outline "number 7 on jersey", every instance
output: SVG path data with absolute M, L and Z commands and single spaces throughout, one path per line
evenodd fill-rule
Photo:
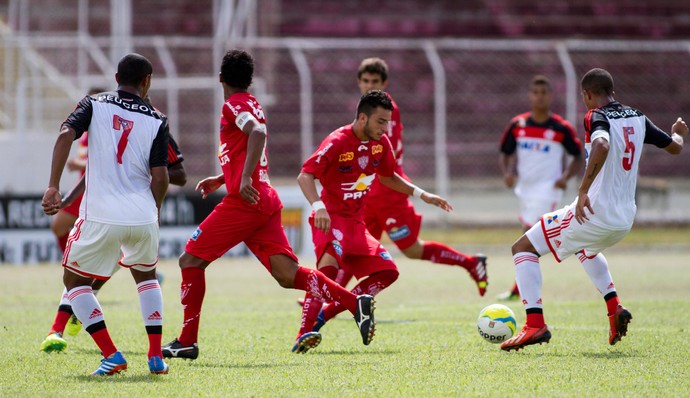
M 125 149 L 128 143 L 128 137 L 133 127 L 134 121 L 124 119 L 117 115 L 113 115 L 113 129 L 118 130 L 122 129 L 122 135 L 118 143 L 117 152 L 117 160 L 119 164 L 122 164 L 122 156 Z

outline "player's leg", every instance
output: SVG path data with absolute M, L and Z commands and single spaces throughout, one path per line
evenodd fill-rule
M 53 218 L 51 222 L 51 230 L 55 236 L 60 250 L 64 253 L 66 247 L 69 234 L 73 227 L 78 217 L 75 215 L 61 209 Z
M 206 288 L 205 279 L 205 270 L 208 265 L 220 257 L 226 252 L 241 242 L 254 231 L 261 218 L 260 214 L 234 209 L 222 201 L 216 206 L 211 214 L 200 224 L 186 244 L 185 249 L 178 261 L 182 277 L 180 293 L 180 300 L 184 313 L 182 329 L 178 337 L 161 348 L 165 358 L 179 357 L 190 359 L 195 359 L 199 356 L 198 335 L 202 306 Z
M 632 314 L 621 303 L 611 276 L 605 256 L 601 253 L 589 255 L 585 249 L 577 253 L 577 256 L 590 279 L 599 292 L 602 294 L 606 304 L 610 327 L 609 340 L 609 344 L 613 345 L 620 341 L 622 337 L 626 335 L 628 324 L 632 319 Z M 588 231 L 592 237 L 600 246 L 612 246 L 626 235 L 628 231 L 599 231 L 600 229 L 590 225 L 589 229 L 594 229 L 594 231 Z M 594 253 L 600 250 L 595 250 Z
M 41 344 L 41 350 L 46 351 L 44 352 L 63 351 L 67 346 L 67 342 L 64 340 L 63 335 L 65 328 L 70 318 L 73 314 L 72 308 L 67 297 L 67 290 L 63 289 L 57 312 L 54 321 L 48 334 Z
M 121 266 L 129 268 L 137 288 L 141 314 L 149 342 L 149 347 L 147 356 L 149 369 L 152 374 L 167 374 L 169 367 L 163 360 L 161 345 L 162 339 L 163 311 L 163 301 L 161 289 L 156 274 L 156 265 L 158 261 L 159 229 L 157 222 L 153 224 L 128 227 L 130 232 L 122 245 L 122 259 L 118 262 Z
M 513 259 L 515 266 L 516 280 L 520 290 L 526 314 L 526 322 L 522 330 L 515 336 L 501 344 L 501 348 L 506 351 L 517 350 L 525 346 L 544 342 L 548 343 L 551 338 L 551 334 L 544 320 L 541 295 L 542 283 L 542 278 L 539 261 L 539 257 L 549 251 L 546 240 L 538 223 L 514 243 L 512 247 Z

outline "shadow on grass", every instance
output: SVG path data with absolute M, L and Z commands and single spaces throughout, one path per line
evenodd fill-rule
M 191 362 L 189 366 L 191 367 L 212 368 L 242 369 L 260 369 L 281 367 L 290 366 L 294 366 L 294 364 L 286 363 L 274 363 L 238 364 L 216 363 Z
M 76 354 L 91 355 L 97 355 L 99 358 L 99 360 L 102 359 L 100 351 L 96 348 L 79 347 L 69 348 L 69 349 Z M 126 350 L 122 349 L 124 350 L 120 350 L 127 359 L 130 356 L 145 356 L 149 353 L 147 351 L 139 350 Z
M 71 376 L 70 378 L 80 382 L 110 383 L 153 383 L 164 382 L 167 380 L 158 376 L 149 374 L 127 375 L 127 371 L 119 374 L 111 376 L 101 376 L 85 375 Z
M 615 351 L 608 351 L 604 352 L 584 352 L 580 355 L 587 358 L 604 359 L 610 359 L 627 358 L 644 357 L 647 355 L 641 355 L 636 352 L 631 352 L 625 351 L 627 352 Z

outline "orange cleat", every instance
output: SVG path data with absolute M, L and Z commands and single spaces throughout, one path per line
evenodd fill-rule
M 541 328 L 535 328 L 525 325 L 521 331 L 515 336 L 501 344 L 501 349 L 507 351 L 516 350 L 516 351 L 528 345 L 547 343 L 551 340 L 551 333 L 549 330 L 547 325 Z
M 619 341 L 627 334 L 627 328 L 632 319 L 632 315 L 626 308 L 619 304 L 614 314 L 610 315 L 609 316 L 610 325 L 609 342 L 610 345 L 615 345 Z

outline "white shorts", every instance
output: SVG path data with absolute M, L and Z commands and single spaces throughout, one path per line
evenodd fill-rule
M 529 228 L 537 223 L 542 215 L 548 212 L 555 211 L 558 201 L 554 200 L 524 199 L 520 198 L 519 201 L 520 209 L 519 220 L 525 228 Z
M 96 279 L 107 280 L 118 270 L 120 266 L 146 272 L 154 269 L 158 260 L 159 228 L 157 223 L 137 226 L 124 226 L 105 224 L 78 219 L 69 236 L 62 262 L 62 266 L 79 275 Z
M 583 251 L 585 256 L 592 257 L 604 250 L 616 244 L 628 234 L 629 229 L 613 229 L 596 225 L 589 221 L 579 224 L 574 217 L 574 205 L 568 205 L 561 209 L 543 215 L 538 223 L 528 230 L 525 234 L 539 254 L 543 255 L 549 252 L 553 254 L 558 263 L 573 254 Z

